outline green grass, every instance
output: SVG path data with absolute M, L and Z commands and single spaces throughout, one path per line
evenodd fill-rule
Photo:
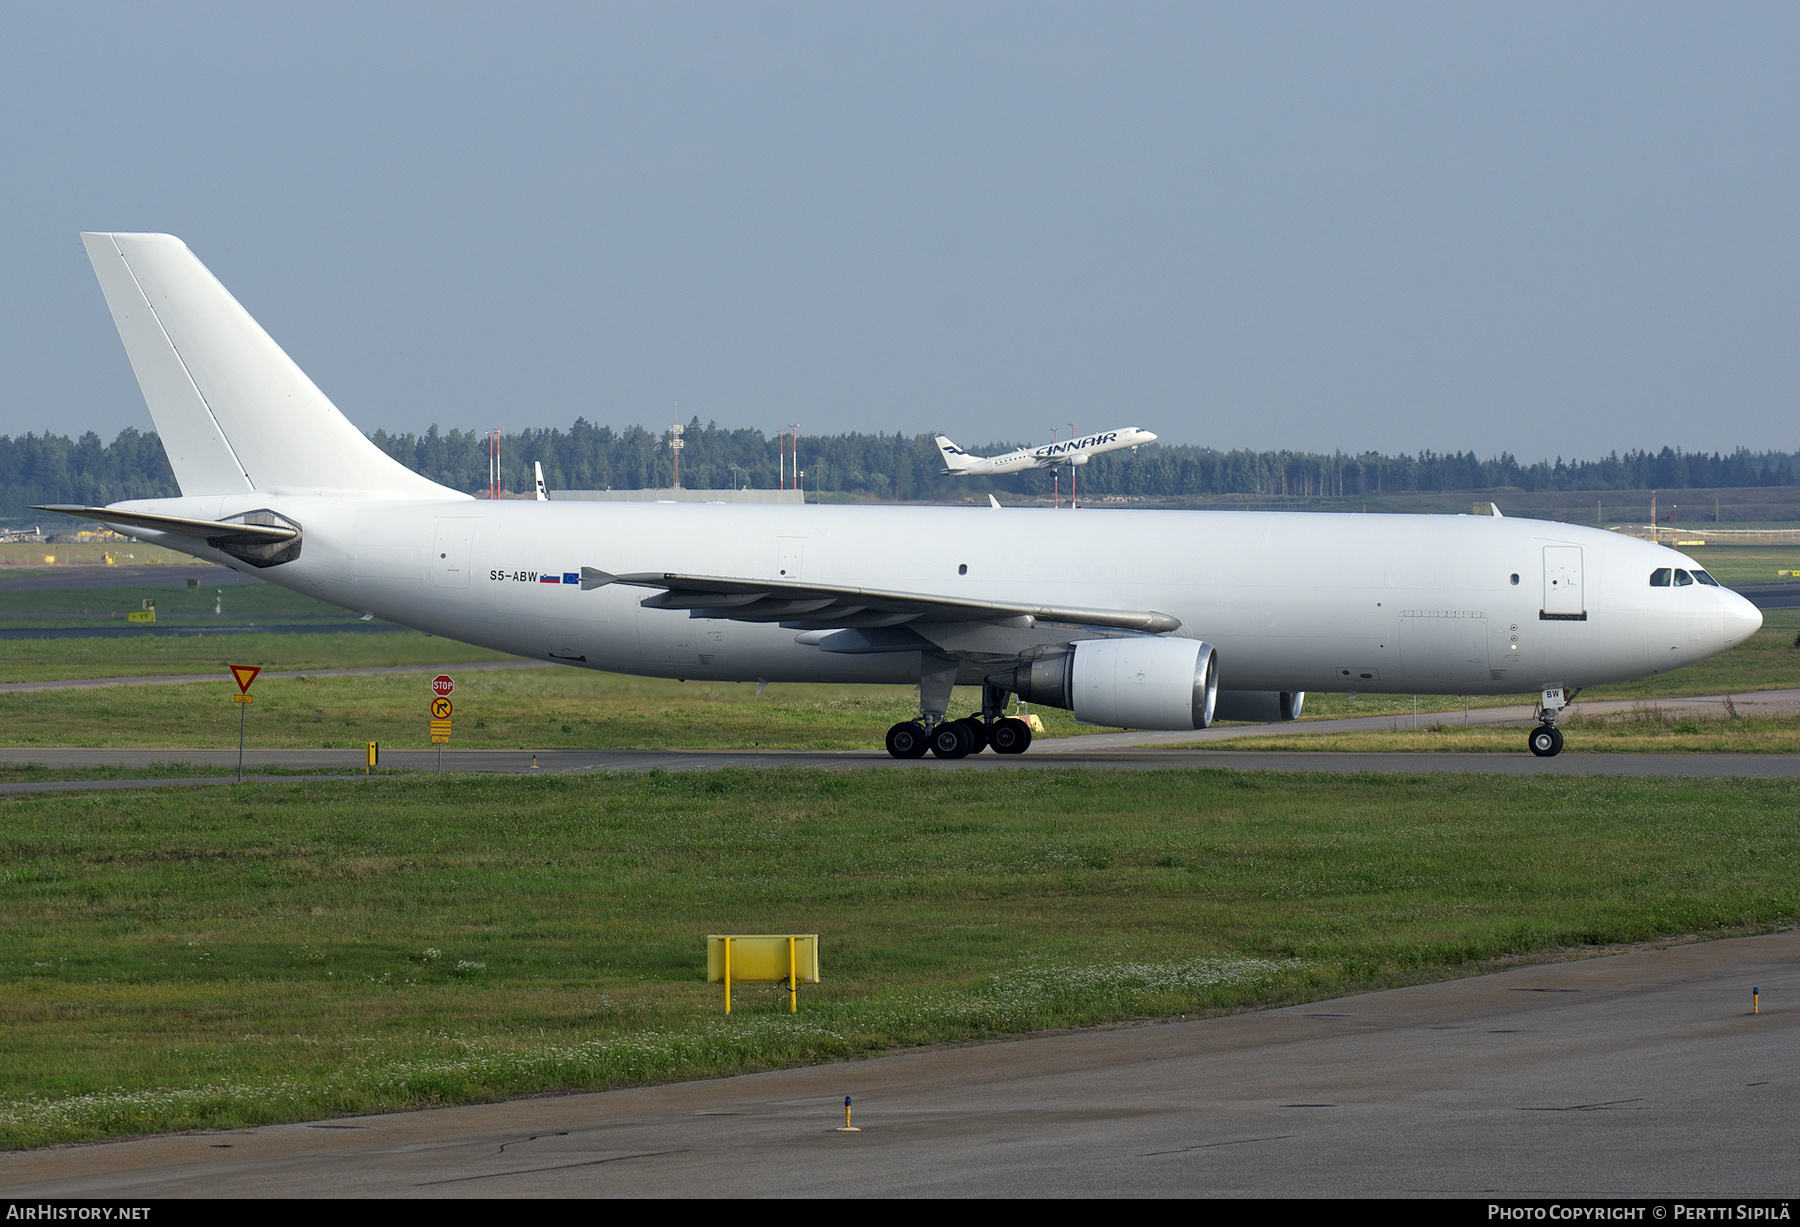
M 512 660 L 512 656 L 413 631 L 391 631 L 383 633 L 245 634 L 185 637 L 143 635 L 123 638 L 0 640 L 0 682 L 216 673 L 226 677 L 229 664 L 259 664 L 271 670 L 453 665 L 475 661 Z
M 1564 948 L 1749 931 L 1790 923 L 1799 909 L 1800 783 L 1796 781 L 1291 775 L 1229 772 L 833 773 L 792 771 L 310 782 L 187 792 L 94 793 L 6 798 L 0 902 L 0 1144 L 13 1147 L 145 1131 L 226 1126 L 716 1075 L 1045 1028 L 1288 1002 L 1478 970 L 1493 960 Z M 702 975 L 707 932 L 819 932 L 824 976 L 791 1018 L 777 990 L 745 987 L 729 1020 Z
M 1798 582 L 1788 577 L 1778 577 L 1778 571 L 1800 570 L 1800 545 L 1768 546 L 1710 546 L 1690 547 L 1683 551 L 1697 560 L 1719 582 L 1728 586 Z
M 456 674 L 453 745 L 466 748 L 711 748 L 878 749 L 888 726 L 917 714 L 916 690 L 899 686 L 773 685 L 759 698 L 754 683 L 681 682 L 556 667 Z M 81 746 L 169 748 L 231 748 L 238 742 L 236 686 L 223 676 L 215 683 L 135 686 L 0 695 L 0 714 L 9 744 L 20 747 Z M 429 678 L 414 674 L 258 679 L 248 717 L 249 743 L 256 748 L 360 748 L 370 739 L 392 748 L 429 747 Z M 1085 731 L 1067 713 L 1039 708 L 1049 736 Z M 978 707 L 978 694 L 969 689 L 957 693 L 957 714 Z
M 233 624 L 249 620 L 308 621 L 355 621 L 361 615 L 266 583 L 205 583 L 194 589 L 180 583 L 138 587 L 13 589 L 0 588 L 0 626 L 50 625 L 87 626 L 123 619 L 127 613 L 142 610 L 145 600 L 154 602 L 160 624 L 167 619 L 205 623 L 216 619 Z
M 633 677 L 560 667 L 464 673 L 456 683 L 454 745 L 485 748 L 685 748 L 878 749 L 887 726 L 916 714 L 916 692 L 903 686 L 774 685 L 758 697 L 755 685 Z M 238 715 L 222 657 L 184 667 L 218 672 L 218 682 L 0 695 L 0 718 L 10 745 L 225 749 L 236 744 Z M 263 678 L 248 716 L 251 745 L 261 748 L 358 748 L 370 739 L 395 748 L 427 746 L 428 682 L 419 676 Z M 1800 660 L 1791 629 L 1772 627 L 1720 657 L 1642 682 L 1589 689 L 1583 698 L 1656 698 L 1800 686 Z M 407 633 L 376 636 L 258 636 L 273 655 L 257 655 L 256 644 L 232 643 L 230 661 L 279 668 L 312 668 L 307 649 L 336 645 L 340 653 L 329 665 L 412 663 L 405 652 L 374 653 L 379 648 L 416 646 L 425 663 L 453 665 L 458 644 Z M 1319 718 L 1411 713 L 1409 695 L 1309 695 L 1305 714 Z M 1048 737 L 1102 731 L 1075 723 L 1069 713 L 1039 706 Z M 1454 696 L 1420 696 L 1419 711 L 1425 714 L 1461 711 L 1462 700 Z M 1472 699 L 1474 706 L 1531 703 L 1534 695 Z M 126 665 L 116 647 L 108 670 L 153 672 L 136 659 Z M 978 695 L 959 690 L 952 713 L 975 710 Z M 34 641 L 27 646 L 108 645 L 117 641 Z M 212 641 L 162 640 L 153 645 L 196 645 Z M 1800 622 L 1800 611 L 1784 611 L 1789 620 Z M 494 656 L 463 648 L 469 656 Z

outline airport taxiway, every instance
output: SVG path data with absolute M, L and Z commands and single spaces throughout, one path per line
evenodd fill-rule
M 1651 948 L 1254 1013 L 1073 1032 L 660 1087 L 19 1152 L 0 1156 L 0 1187 L 11 1198 L 288 1197 L 1414 1196 L 1425 1197 L 1788 1197 L 1799 1183 L 1800 1121 L 1791 1109 L 1800 1093 L 1800 930 L 1766 936 Z M 847 1094 L 861 1133 L 838 1133 Z

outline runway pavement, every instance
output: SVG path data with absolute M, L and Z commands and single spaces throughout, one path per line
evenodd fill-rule
M 961 760 L 895 760 L 880 752 L 559 750 L 455 750 L 444 753 L 445 772 L 575 774 L 608 771 L 758 769 L 1017 770 L 1052 769 L 1141 770 L 1210 768 L 1338 773 L 1454 773 L 1458 774 L 1800 778 L 1800 755 L 1634 754 L 1566 754 L 1543 760 L 1524 753 L 1344 753 L 1126 749 L 1006 757 L 986 754 Z M 132 750 L 0 748 L 0 763 L 34 763 L 50 768 L 107 766 L 138 767 L 185 763 L 222 771 L 236 768 L 236 750 Z M 342 773 L 327 778 L 362 779 L 362 750 L 283 750 L 246 753 L 248 769 L 259 783 L 319 777 L 257 775 L 270 768 Z M 15 782 L 0 784 L 0 795 L 34 792 L 218 785 L 234 782 L 230 776 L 73 781 Z M 383 767 L 432 772 L 437 757 L 433 750 L 382 750 Z
M 217 587 L 221 585 L 261 582 L 258 578 L 216 564 L 189 562 L 184 564 L 134 564 L 126 565 L 78 564 L 23 568 L 0 568 L 0 593 L 11 591 L 182 586 L 190 579 L 198 579 L 203 586 Z M 46 546 L 48 552 L 57 552 L 57 547 Z
M 1800 1183 L 1799 1152 L 1800 931 L 1767 936 L 1642 950 L 1231 1017 L 1085 1031 L 702 1082 L 226 1132 L 190 1134 L 0 1155 L 0 1187 L 9 1197 L 876 1197 L 880 1196 L 1789 1197 Z M 841 1133 L 843 1096 L 852 1096 L 857 1133 Z M 1751 987 L 1761 988 L 1761 1013 L 1751 1014 Z
M 761 769 L 1023 770 L 1053 768 L 1132 770 L 1211 768 L 1349 773 L 1479 773 L 1509 775 L 1727 776 L 1792 778 L 1800 775 L 1800 754 L 1581 754 L 1578 747 L 1550 760 L 1519 753 L 1253 751 L 1209 748 L 1212 743 L 1283 734 L 1385 730 L 1395 726 L 1396 717 L 1383 716 L 1167 733 L 1132 732 L 1037 740 L 1023 756 L 977 755 L 961 760 L 896 760 L 879 751 L 508 749 L 446 749 L 441 757 L 443 771 L 486 773 L 574 773 L 603 771 Z M 0 764 L 37 764 L 50 769 L 192 764 L 197 768 L 236 769 L 236 748 L 117 749 L 0 747 Z M 362 773 L 365 752 L 360 748 L 249 750 L 243 759 L 251 773 L 271 770 Z M 1781 690 L 1663 700 L 1653 705 L 1665 710 L 1721 714 L 1729 697 L 1739 714 L 1792 714 L 1800 705 L 1800 690 Z M 228 782 L 220 776 L 179 778 L 0 783 L 0 793 L 210 785 Z M 383 749 L 383 768 L 432 772 L 441 760 L 435 749 Z M 1523 723 L 1532 719 L 1530 707 L 1471 709 L 1470 724 Z M 1583 711 L 1602 714 L 1633 709 L 1635 701 L 1582 704 Z M 541 667 L 537 661 L 456 666 L 463 670 Z M 430 672 L 429 667 L 341 670 L 345 673 Z M 1461 712 L 1419 718 L 1457 724 Z M 69 683 L 17 683 L 20 688 L 52 687 Z
M 1750 585 L 1734 587 L 1735 591 L 1749 600 L 1760 609 L 1789 609 L 1800 608 L 1800 582 Z

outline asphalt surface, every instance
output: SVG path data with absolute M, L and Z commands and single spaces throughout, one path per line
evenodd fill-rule
M 142 587 L 185 586 L 188 579 L 199 579 L 203 586 L 216 587 L 221 585 L 262 582 L 253 577 L 216 564 L 189 563 L 185 565 L 104 565 L 80 564 L 25 568 L 0 568 L 0 592 L 55 589 L 132 588 Z M 58 547 L 46 546 L 46 552 L 54 553 Z
M 1644 754 L 1565 754 L 1541 760 L 1520 749 L 1519 754 L 1266 752 L 1171 749 L 1123 749 L 1037 754 L 1036 747 L 1022 756 L 985 754 L 960 760 L 894 760 L 882 752 L 569 750 L 445 750 L 442 760 L 444 772 L 575 774 L 610 771 L 757 769 L 1020 770 L 1045 769 L 1150 770 L 1210 768 L 1337 773 L 1445 773 L 1520 776 L 1737 777 L 1800 778 L 1800 755 Z M 0 764 L 34 764 L 50 769 L 186 764 L 223 770 L 237 767 L 237 749 L 81 749 L 28 747 L 0 749 Z M 362 749 L 320 750 L 247 751 L 244 762 L 251 773 L 269 770 L 340 772 L 360 778 L 366 758 Z M 0 783 L 0 793 L 219 784 L 231 781 L 225 777 Z M 381 767 L 427 772 L 437 769 L 436 750 L 381 750 Z
M 311 624 L 301 623 L 275 623 L 260 625 L 220 625 L 216 624 L 111 626 L 105 627 L 31 627 L 0 629 L 0 640 L 24 640 L 161 637 L 200 637 L 232 635 L 378 633 L 405 631 L 411 629 L 392 623 L 351 621 L 338 623 Z
M 1168 733 L 1132 732 L 1037 740 L 1024 755 L 1002 756 L 989 752 L 959 760 L 896 760 L 879 751 L 494 749 L 383 749 L 382 768 L 434 772 L 565 774 L 608 771 L 758 769 L 1020 770 L 1054 768 L 1137 770 L 1212 768 L 1285 771 L 1539 775 L 1800 777 L 1800 754 L 1580 754 L 1578 746 L 1553 759 L 1538 759 L 1521 748 L 1518 753 L 1264 751 L 1208 748 L 1214 743 L 1275 735 L 1385 730 L 1410 723 L 1410 717 L 1381 716 Z M 191 764 L 196 768 L 235 769 L 239 761 L 236 748 L 145 749 L 0 747 L 0 763 L 57 769 Z M 344 773 L 331 778 L 362 778 L 366 752 L 360 748 L 248 750 L 242 759 L 250 774 L 274 770 Z M 1729 702 L 1740 715 L 1790 715 L 1800 708 L 1800 689 L 1664 700 L 1653 705 L 1666 712 L 1693 711 L 1721 715 Z M 199 786 L 231 782 L 220 776 L 0 783 L 0 794 L 87 789 Z M 118 679 L 0 684 L 0 693 L 150 682 L 219 681 L 217 674 L 176 678 Z M 1471 724 L 1531 723 L 1532 707 L 1473 708 L 1466 716 Z M 431 673 L 437 667 L 405 666 L 327 671 L 346 674 Z M 547 667 L 539 662 L 506 661 L 454 666 L 462 671 Z M 1580 705 L 1594 715 L 1630 710 L 1644 704 L 1622 701 Z M 1420 716 L 1420 723 L 1460 723 L 1463 712 Z M 321 670 L 267 676 L 322 676 Z
M 0 1155 L 0 1189 L 12 1198 L 253 1197 L 1275 1197 L 1790 1197 L 1800 1185 L 1800 1119 L 1792 1110 L 1800 1091 L 1800 931 L 1644 950 L 1230 1017 L 1068 1033 L 694 1083 L 235 1131 L 176 1135 Z M 855 1133 L 840 1132 L 844 1095 L 853 1098 Z M 1761 988 L 1761 1013 L 1751 1014 L 1751 987 Z
M 1732 589 L 1762 609 L 1789 609 L 1800 608 L 1800 582 L 1742 586 Z

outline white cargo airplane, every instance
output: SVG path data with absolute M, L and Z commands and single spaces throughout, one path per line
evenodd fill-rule
M 1758 610 L 1677 551 L 1617 534 L 1556 523 L 1498 517 L 1127 511 L 1068 518 L 1046 510 L 477 500 L 429 481 L 384 455 L 349 422 L 176 237 L 147 234 L 86 234 L 85 244 L 182 492 L 179 498 L 48 509 L 85 517 L 355 611 L 521 656 L 635 674 L 716 680 L 918 684 L 921 716 L 890 728 L 886 745 L 895 757 L 1024 751 L 1031 738 L 1024 721 L 1002 715 L 1009 696 L 1069 709 L 1082 722 L 1139 729 L 1203 729 L 1216 719 L 1277 721 L 1299 716 L 1306 690 L 1464 694 L 1543 692 L 1542 722 L 1528 737 L 1534 754 L 1555 755 L 1563 743 L 1554 721 L 1574 690 L 1685 666 L 1742 642 L 1762 625 Z M 981 712 L 948 720 L 952 685 L 981 686 Z
M 1156 440 L 1156 434 L 1134 427 L 1130 427 L 1032 448 L 1024 448 L 996 457 L 976 457 L 970 455 L 945 436 L 939 435 L 935 440 L 945 464 L 942 474 L 980 476 L 1012 473 L 1026 470 L 1085 465 L 1093 456 L 1125 448 L 1133 449 Z

